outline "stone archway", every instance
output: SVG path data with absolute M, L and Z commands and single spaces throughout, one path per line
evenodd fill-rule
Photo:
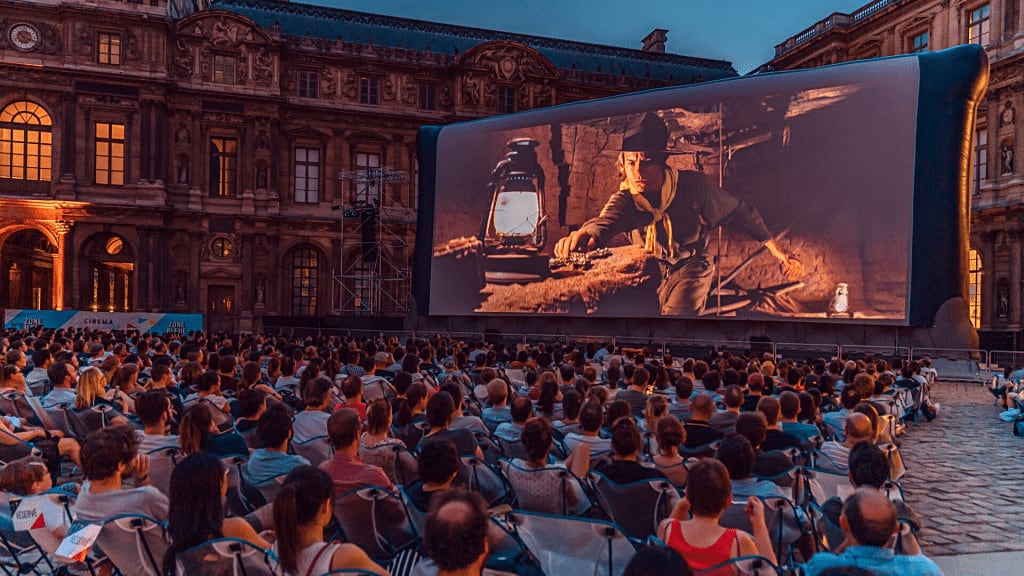
M 54 297 L 55 263 L 58 253 L 58 249 L 43 232 L 33 228 L 26 228 L 12 233 L 4 239 L 0 245 L 0 270 L 4 274 L 0 278 L 0 308 L 51 309 L 55 307 Z
M 79 302 L 82 309 L 116 312 L 130 311 L 135 309 L 135 273 L 136 269 L 135 252 L 124 238 L 114 233 L 102 233 L 93 236 L 86 241 L 81 252 L 83 277 L 79 280 L 80 291 Z

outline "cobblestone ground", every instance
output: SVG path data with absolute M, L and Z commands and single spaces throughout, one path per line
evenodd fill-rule
M 947 383 L 939 382 L 933 388 L 932 398 L 941 404 L 939 418 L 931 423 L 911 424 L 903 438 L 901 449 L 908 472 L 902 483 L 906 499 L 922 518 L 924 525 L 920 539 L 926 555 L 939 556 L 1011 551 L 1024 551 L 1024 518 L 1019 505 L 1019 497 L 1024 476 L 1024 438 L 1012 435 L 1011 425 L 998 420 L 997 416 L 1001 409 L 993 406 L 993 398 L 981 384 Z

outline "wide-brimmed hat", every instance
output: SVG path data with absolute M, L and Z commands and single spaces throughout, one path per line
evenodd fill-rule
M 621 144 L 618 148 L 617 152 L 639 152 L 663 154 L 679 154 L 683 151 L 666 149 L 669 138 L 669 132 L 665 122 L 655 113 L 648 112 L 633 118 L 627 122 L 624 128 Z

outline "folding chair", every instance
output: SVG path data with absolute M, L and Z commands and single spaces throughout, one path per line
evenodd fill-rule
M 693 572 L 695 576 L 710 576 L 725 573 L 732 573 L 741 576 L 768 576 L 773 575 L 782 576 L 788 572 L 775 565 L 769 559 L 759 556 L 749 555 L 732 558 L 726 561 L 705 569 Z
M 277 576 L 280 572 L 276 569 L 277 561 L 270 550 L 263 550 L 248 541 L 234 538 L 218 538 L 193 547 L 178 554 L 176 558 L 178 576 L 211 576 L 234 575 L 257 576 Z
M 521 467 L 504 458 L 498 465 L 515 492 L 517 508 L 529 511 L 568 516 L 578 516 L 583 514 L 592 506 L 581 481 L 568 469 L 556 467 L 546 467 L 535 469 Z M 576 494 L 575 503 L 570 504 L 570 494 Z
M 366 464 L 371 464 L 381 467 L 392 482 L 397 485 L 408 486 L 415 482 L 418 478 L 418 460 L 415 452 L 411 451 L 401 442 L 386 443 L 360 449 L 360 456 Z
M 326 434 L 308 439 L 302 442 L 297 442 L 293 441 L 291 444 L 296 454 L 302 456 L 308 460 L 312 466 L 317 467 L 322 463 L 330 459 L 335 451 Z
M 596 576 L 620 576 L 636 552 L 635 543 L 615 523 L 595 519 L 561 516 L 516 510 L 506 514 L 501 520 L 504 525 L 538 560 L 546 575 L 581 574 Z
M 14 531 L 13 512 L 20 500 L 9 500 L 5 498 L 0 504 L 0 569 L 6 574 L 34 574 L 41 575 L 54 573 L 55 569 L 46 552 L 34 538 L 29 531 Z
M 524 461 L 528 460 L 529 456 L 524 446 L 521 441 L 513 441 L 505 440 L 495 437 L 493 440 L 500 446 L 502 455 L 503 454 L 506 459 L 520 459 Z
M 765 514 L 765 523 L 771 539 L 773 550 L 781 565 L 793 562 L 792 548 L 805 532 L 809 533 L 814 531 L 807 524 L 805 512 L 797 507 L 787 498 L 760 498 L 764 504 Z M 730 528 L 740 529 L 752 534 L 753 530 L 748 516 L 745 511 L 747 500 L 734 501 L 720 519 L 721 525 Z
M 158 489 L 164 494 L 169 496 L 169 491 L 172 473 L 181 455 L 181 450 L 173 446 L 167 446 L 148 451 L 147 454 L 150 463 L 149 468 L 149 474 L 152 481 L 152 485 Z
M 122 514 L 108 519 L 102 522 L 102 528 L 96 542 L 115 566 L 123 573 L 144 576 L 158 576 L 162 575 L 161 564 L 169 544 L 166 534 L 166 523 L 142 514 Z
M 36 416 L 27 402 L 24 395 L 12 389 L 10 389 L 0 394 L 0 412 L 9 416 L 15 416 L 32 424 L 37 426 L 41 425 Z
M 637 541 L 642 541 L 649 535 L 656 534 L 659 523 L 669 516 L 680 495 L 677 490 L 668 480 L 647 480 L 626 484 L 617 484 L 599 472 L 591 471 L 588 475 L 588 480 L 595 491 L 598 503 L 610 520 L 622 528 L 629 536 Z
M 771 482 L 782 488 L 784 492 L 789 492 L 791 501 L 801 505 L 803 501 L 806 490 L 804 484 L 805 476 L 802 472 L 802 468 L 797 465 L 790 469 L 771 476 L 764 476 L 754 475 L 755 478 Z
M 681 446 L 679 450 L 680 454 L 685 458 L 693 457 L 697 458 L 704 457 L 715 457 L 719 445 L 721 441 L 719 439 L 690 449 L 685 446 Z
M 483 461 L 474 456 L 463 456 L 459 472 L 455 482 L 463 482 L 469 490 L 480 494 L 490 507 L 503 504 L 511 504 L 514 498 L 514 492 L 511 486 L 496 467 L 490 466 Z
M 428 512 L 424 510 L 420 510 L 413 502 L 412 498 L 408 494 L 403 486 L 398 487 L 399 494 L 404 504 L 409 515 L 409 518 L 419 535 L 424 532 L 425 523 Z
M 275 499 L 277 494 L 283 485 L 284 481 L 287 476 L 287 473 L 272 478 L 271 481 L 261 485 L 256 485 L 246 478 L 242 477 L 242 484 L 245 485 L 247 484 L 255 487 L 261 496 L 264 503 L 272 503 Z M 251 489 L 246 485 L 245 490 L 251 493 Z M 258 499 L 251 499 L 250 502 L 253 503 L 258 502 Z
M 400 496 L 388 489 L 376 486 L 366 486 L 343 493 L 333 499 L 334 517 L 338 524 L 343 540 L 357 545 L 376 561 L 385 562 L 405 548 L 418 544 L 419 537 L 406 506 Z
M 244 516 L 256 510 L 267 503 L 262 494 L 246 477 L 245 468 L 248 460 L 246 456 L 237 455 L 221 458 L 221 460 L 228 470 L 227 479 L 228 483 L 227 502 L 229 512 L 234 516 Z
M 882 450 L 885 455 L 889 470 L 889 477 L 891 480 L 898 481 L 902 479 L 906 472 L 901 453 L 898 447 L 892 443 L 878 444 L 878 448 Z
M 499 458 L 508 456 L 503 451 L 501 444 L 496 441 L 490 436 L 479 431 L 475 431 L 474 436 L 478 445 L 481 449 L 484 456 L 484 460 L 489 464 L 496 465 Z

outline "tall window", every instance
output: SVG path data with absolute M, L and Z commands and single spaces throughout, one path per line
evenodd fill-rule
M 968 21 L 968 42 L 986 46 L 990 43 L 990 7 L 988 3 L 970 10 Z
M 427 111 L 433 111 L 437 109 L 437 85 L 430 83 L 420 83 L 418 89 L 419 95 L 418 99 L 419 109 Z
M 236 196 L 237 176 L 237 140 L 232 138 L 210 138 L 210 196 L 227 197 Z
M 213 62 L 213 74 L 212 81 L 216 83 L 233 85 L 235 82 L 235 76 L 236 60 L 234 56 L 224 55 L 214 55 Z
M 98 57 L 99 64 L 121 65 L 121 39 L 120 34 L 98 33 L 98 47 L 97 51 Z
M 516 91 L 515 87 L 507 86 L 499 86 L 497 90 L 497 112 L 501 114 L 510 113 L 514 113 L 516 109 L 515 101 Z
M 986 128 L 982 127 L 977 129 L 975 133 L 974 151 L 974 155 L 972 167 L 972 173 L 973 193 L 978 194 L 981 190 L 981 183 L 988 179 L 988 166 L 987 143 L 988 134 Z
M 21 101 L 7 106 L 0 114 L 0 178 L 20 180 L 46 181 L 51 179 L 52 132 L 52 121 L 47 112 L 41 107 L 31 102 Z
M 371 176 L 374 168 L 380 168 L 381 164 L 381 155 L 377 153 L 356 153 L 356 170 L 361 171 L 367 171 L 364 176 L 355 182 L 356 188 L 354 202 L 357 203 L 363 202 L 368 204 L 377 199 L 377 187 L 379 182 Z
M 101 185 L 124 185 L 125 150 L 125 125 L 112 123 L 96 122 L 95 127 L 95 183 Z
M 927 52 L 929 49 L 929 31 L 922 31 L 911 38 L 910 52 L 915 53 Z
M 295 149 L 295 203 L 319 203 L 320 157 L 320 149 L 300 147 Z
M 361 77 L 360 80 L 360 104 L 379 105 L 379 92 L 380 80 L 376 78 Z
M 296 316 L 313 316 L 317 314 L 318 261 L 318 254 L 313 248 L 300 248 L 293 253 L 292 260 L 292 314 Z
M 318 99 L 318 73 L 315 71 L 300 71 L 298 78 L 298 97 Z
M 969 254 L 969 297 L 968 299 L 970 320 L 973 327 L 976 329 L 980 328 L 981 310 L 981 287 L 982 265 L 981 258 L 979 252 L 974 249 L 970 249 Z

